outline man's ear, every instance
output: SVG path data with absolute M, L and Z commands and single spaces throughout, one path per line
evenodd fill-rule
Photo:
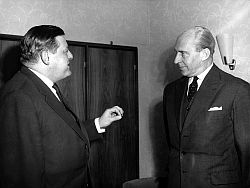
M 202 49 L 200 53 L 202 61 L 206 60 L 210 55 L 210 50 L 207 48 L 203 48 L 205 49 Z
M 41 58 L 42 62 L 46 65 L 49 65 L 49 55 L 47 50 L 45 50 L 41 52 Z

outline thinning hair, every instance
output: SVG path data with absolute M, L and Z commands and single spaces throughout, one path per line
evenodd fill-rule
M 51 25 L 38 25 L 40 26 L 35 26 L 28 30 L 28 31 L 21 40 L 20 43 L 21 54 L 20 55 L 20 62 L 25 65 L 33 64 L 37 62 L 39 55 L 42 51 L 47 50 L 53 53 L 55 53 L 59 45 L 55 37 L 63 35 L 65 35 L 64 31 L 59 27 Z
M 214 53 L 215 45 L 215 40 L 211 32 L 206 28 L 202 26 L 196 26 L 192 28 L 183 32 L 177 39 L 184 37 L 192 38 L 193 39 L 196 51 L 199 52 L 203 49 L 208 48 L 210 51 L 210 55 L 211 57 Z
M 203 49 L 208 48 L 210 50 L 210 54 L 212 55 L 214 54 L 215 44 L 215 40 L 212 34 L 207 28 L 200 26 L 195 26 L 193 30 L 194 31 L 194 35 L 196 48 L 197 51 L 201 51 Z

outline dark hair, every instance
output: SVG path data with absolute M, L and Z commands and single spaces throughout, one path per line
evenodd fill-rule
M 196 46 L 196 50 L 198 51 L 202 51 L 200 50 L 207 48 L 210 50 L 210 54 L 213 55 L 215 46 L 215 40 L 212 34 L 207 28 L 200 26 L 195 26 L 194 30 L 194 34 Z
M 37 59 L 38 58 L 40 53 L 44 50 L 48 50 L 52 52 L 54 54 L 59 46 L 55 38 L 55 37 L 63 35 L 65 35 L 64 31 L 60 28 L 56 26 L 50 25 L 38 25 L 40 26 L 35 26 L 28 30 L 29 31 L 25 34 L 20 43 L 21 52 L 20 61 L 23 64 L 36 63 Z

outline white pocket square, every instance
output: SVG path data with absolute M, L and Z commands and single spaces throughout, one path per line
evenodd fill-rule
M 212 107 L 207 111 L 221 111 L 222 110 L 222 106 L 218 107 Z

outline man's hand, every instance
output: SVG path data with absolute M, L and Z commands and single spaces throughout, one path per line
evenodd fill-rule
M 108 126 L 113 122 L 121 119 L 123 115 L 124 112 L 123 109 L 118 106 L 114 106 L 114 107 L 107 109 L 105 111 L 99 119 L 99 122 L 100 128 L 104 128 Z

